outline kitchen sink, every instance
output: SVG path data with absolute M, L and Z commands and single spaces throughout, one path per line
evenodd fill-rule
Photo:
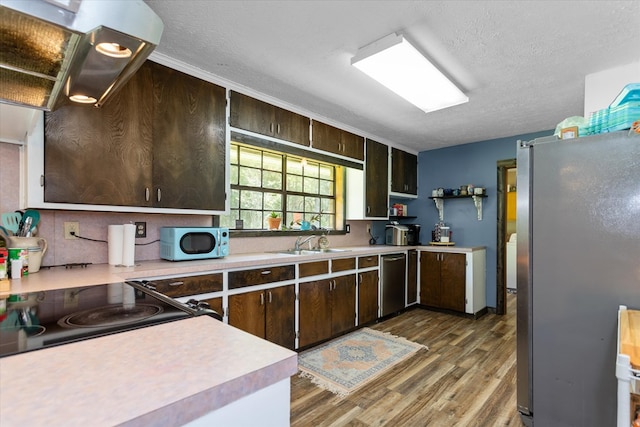
M 275 251 L 269 252 L 272 253 L 282 254 L 289 255 L 308 255 L 326 253 L 332 253 L 349 252 L 349 249 L 328 248 L 324 249 L 303 249 L 299 250 L 291 249 Z

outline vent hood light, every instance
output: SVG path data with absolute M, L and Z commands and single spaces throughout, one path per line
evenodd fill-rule
M 3 0 L 0 4 L 0 102 L 23 106 L 27 106 L 50 111 L 67 102 L 66 96 L 82 94 L 85 103 L 92 97 L 95 106 L 100 107 L 136 72 L 159 42 L 163 29 L 162 20 L 141 0 L 114 1 L 107 0 Z
M 116 43 L 105 42 L 97 45 L 96 50 L 104 55 L 106 55 L 115 58 L 129 58 L 132 54 L 131 50 L 127 48 Z
M 436 67 L 401 35 L 392 34 L 360 49 L 352 59 L 351 64 L 425 112 L 435 111 L 468 102 L 469 98 Z
M 77 103 L 92 104 L 96 103 L 97 101 L 98 100 L 94 98 L 89 96 L 81 95 L 70 95 L 69 98 L 72 101 Z

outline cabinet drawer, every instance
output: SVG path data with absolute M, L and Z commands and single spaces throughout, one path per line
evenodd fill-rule
M 155 280 L 152 284 L 156 287 L 156 291 L 171 297 L 178 297 L 194 295 L 212 292 L 222 291 L 223 287 L 223 277 L 222 273 L 214 273 L 205 275 L 173 278 L 169 279 Z
M 336 272 L 355 269 L 356 265 L 356 258 L 343 258 L 341 259 L 332 259 L 332 272 Z
M 368 256 L 358 257 L 358 268 L 362 268 L 378 266 L 378 256 L 376 255 L 372 255 Z
M 229 282 L 229 289 L 234 289 L 243 287 L 281 281 L 290 280 L 295 279 L 295 268 L 292 264 L 287 266 L 280 266 L 268 267 L 250 270 L 229 272 L 228 278 Z
M 327 274 L 329 271 L 328 259 L 324 261 L 319 261 L 299 264 L 299 277 L 305 277 L 322 274 Z

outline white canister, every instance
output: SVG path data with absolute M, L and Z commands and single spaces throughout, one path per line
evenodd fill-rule
M 11 278 L 14 279 L 19 279 L 22 277 L 22 273 L 23 263 L 22 259 L 12 259 L 11 262 Z
M 29 269 L 29 273 L 35 273 L 40 270 L 43 253 L 42 248 L 38 247 L 29 247 L 28 250 Z

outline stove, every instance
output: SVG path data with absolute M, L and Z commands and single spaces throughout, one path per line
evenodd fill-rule
M 7 302 L 7 311 L 0 318 L 0 358 L 25 352 L 78 341 L 202 315 L 208 315 L 221 321 L 221 316 L 210 308 L 206 302 L 193 300 L 183 303 L 157 292 L 143 282 L 123 282 L 93 286 L 42 291 L 10 296 Z

